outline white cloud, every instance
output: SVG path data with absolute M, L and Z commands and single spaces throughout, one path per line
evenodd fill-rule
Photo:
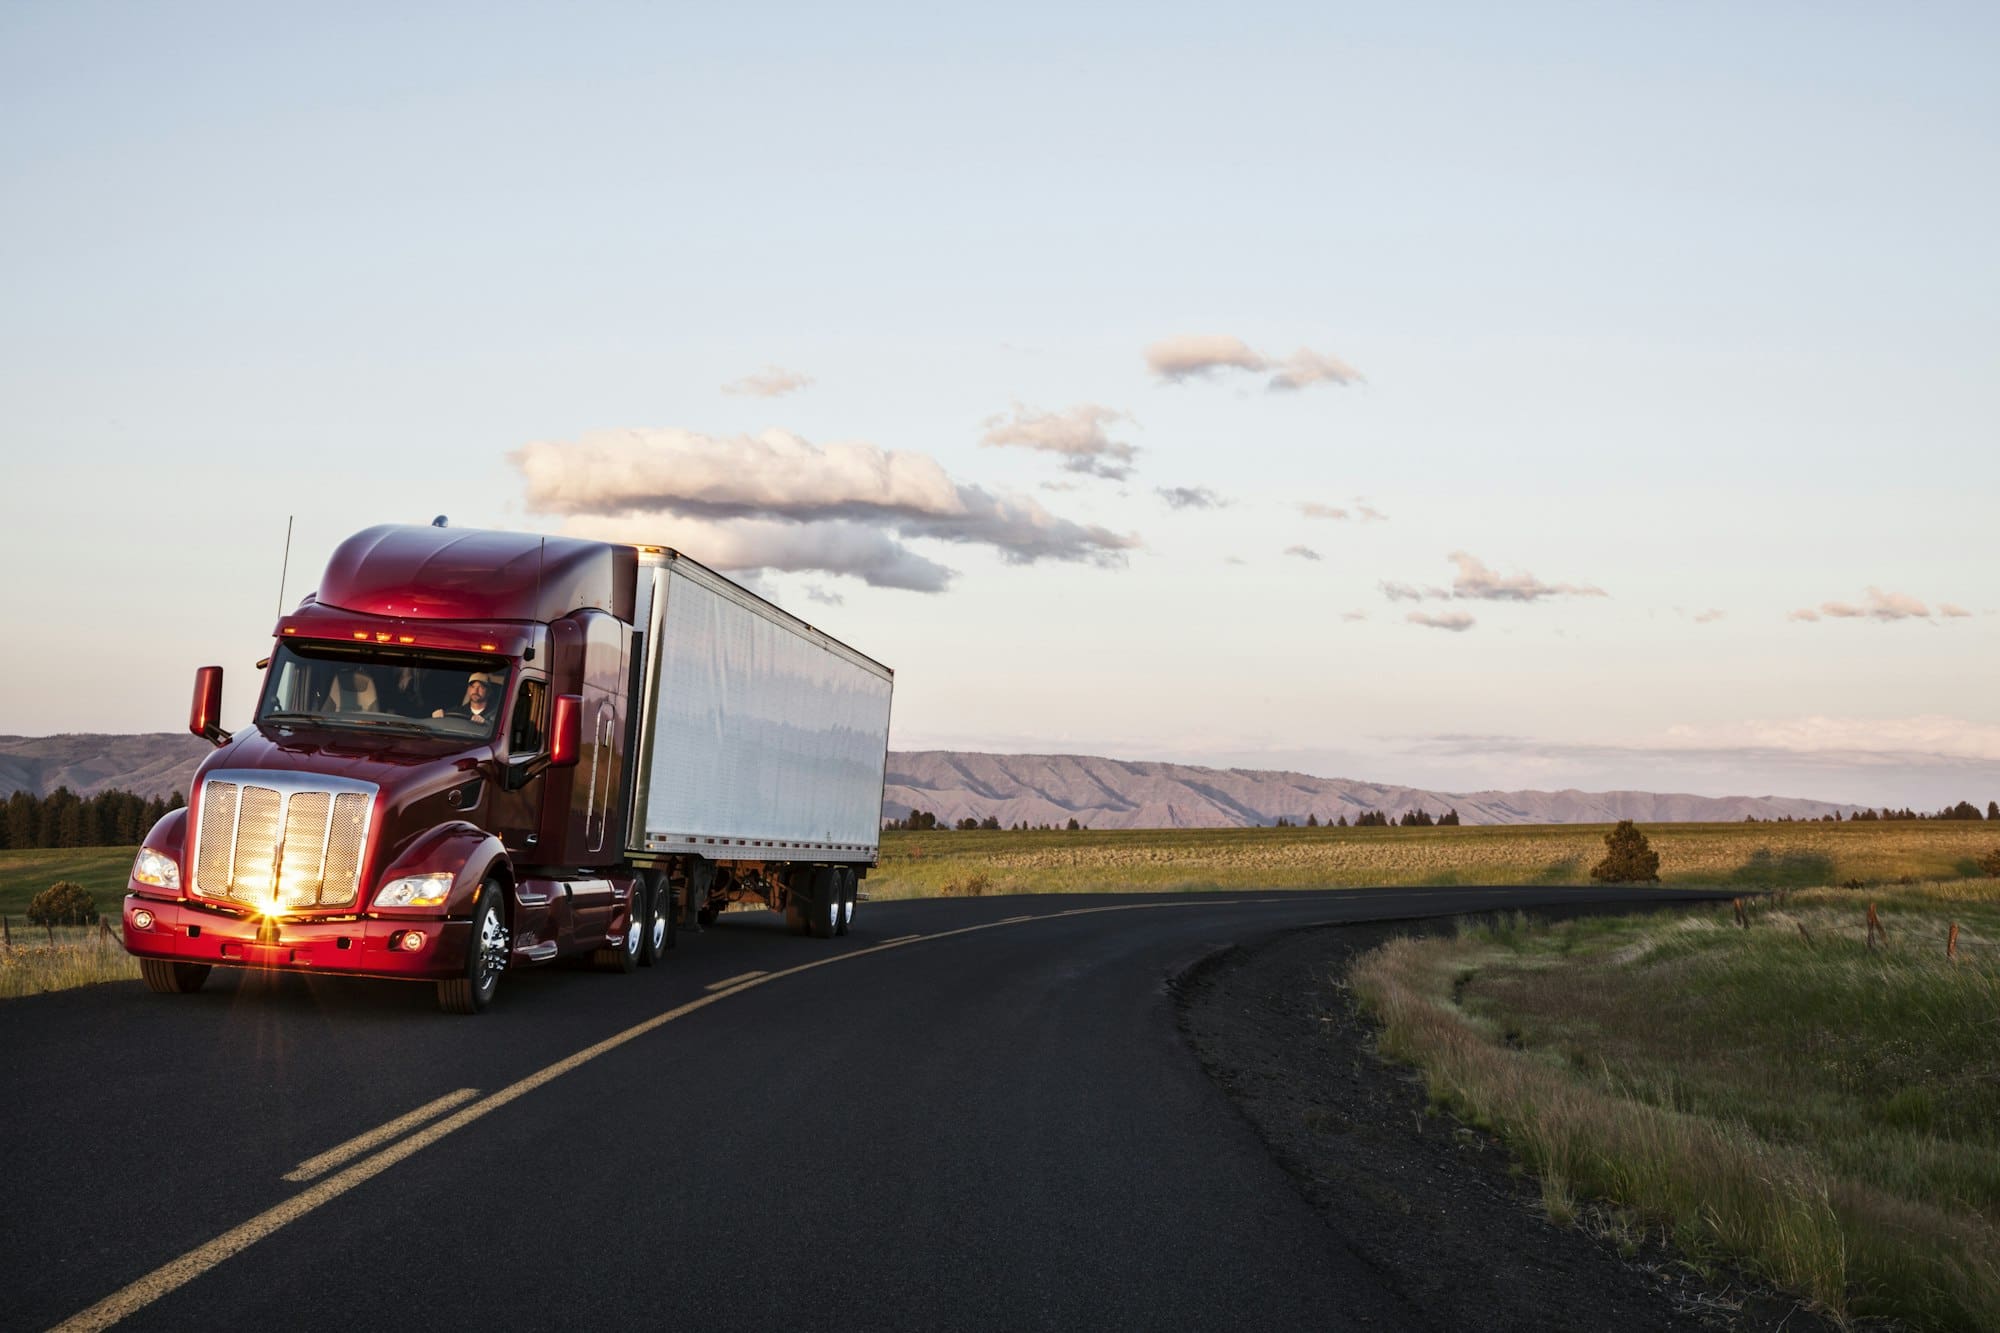
M 1173 509 L 1199 509 L 1203 510 L 1227 507 L 1229 502 L 1213 491 L 1204 487 L 1162 487 L 1155 490 Z
M 725 394 L 763 398 L 776 398 L 804 389 L 815 382 L 809 375 L 768 364 L 762 371 L 722 386 L 722 390 Z
M 1465 632 L 1476 624 L 1474 617 L 1464 612 L 1457 611 L 1432 614 L 1413 610 L 1404 617 L 1408 623 L 1453 632 Z
M 1127 414 L 1101 405 L 1084 403 L 1060 412 L 1047 412 L 1014 403 L 1011 417 L 997 416 L 987 419 L 982 446 L 1019 447 L 1059 454 L 1067 470 L 1116 479 L 1128 477 L 1136 450 L 1132 445 L 1111 439 L 1109 430 L 1116 422 L 1132 420 Z
M 1300 502 L 1298 507 L 1305 517 L 1335 520 L 1347 520 L 1350 516 L 1350 511 L 1344 508 L 1313 501 Z
M 1938 610 L 1940 615 L 1946 618 L 1961 618 L 1970 617 L 1973 613 L 1969 610 L 1953 603 L 1944 602 L 1939 604 Z
M 1501 575 L 1470 554 L 1459 550 L 1448 557 L 1457 567 L 1458 572 L 1449 590 L 1432 585 L 1419 586 L 1399 581 L 1384 581 L 1377 586 L 1390 601 L 1452 600 L 1473 600 L 1531 602 L 1554 596 L 1606 597 L 1607 593 L 1594 585 L 1556 584 L 1547 583 L 1528 573 Z
M 937 591 L 949 580 L 952 571 L 902 545 L 896 537 L 988 546 L 1012 564 L 1051 560 L 1117 565 L 1138 538 L 1060 518 L 1030 498 L 1000 495 L 954 480 L 928 455 L 852 443 L 817 446 L 784 430 L 717 438 L 682 429 L 592 432 L 573 442 L 534 442 L 509 455 L 524 476 L 528 510 L 564 516 L 567 530 L 677 545 L 705 562 L 727 569 L 823 570 L 854 575 L 885 586 Z
M 1182 334 L 1159 340 L 1144 348 L 1145 361 L 1154 375 L 1167 383 L 1209 377 L 1218 372 L 1231 371 L 1255 374 L 1271 372 L 1266 388 L 1271 392 L 1293 391 L 1319 384 L 1351 384 L 1365 379 L 1359 372 L 1339 358 L 1302 346 L 1288 358 L 1276 359 L 1265 356 L 1234 336 L 1218 334 Z
M 1151 343 L 1143 353 L 1150 370 L 1161 379 L 1175 381 L 1206 375 L 1221 369 L 1235 369 L 1259 373 L 1269 365 L 1265 358 L 1238 338 L 1226 335 L 1177 335 Z
M 1592 585 L 1548 584 L 1525 572 L 1503 576 L 1487 567 L 1477 558 L 1463 551 L 1451 553 L 1448 558 L 1459 568 L 1453 584 L 1453 597 L 1463 599 L 1530 602 L 1552 596 L 1609 596 L 1605 591 Z
M 1805 754 L 1927 755 L 2000 762 L 2000 725 L 1932 713 L 1895 718 L 1877 718 L 1812 715 L 1802 717 L 1749 719 L 1731 723 L 1671 726 L 1663 733 L 1662 748 L 1691 749 L 1749 747 Z
M 564 534 L 604 541 L 665 545 L 681 550 L 705 564 L 738 576 L 765 570 L 783 572 L 818 572 L 857 577 L 874 586 L 922 592 L 942 592 L 956 572 L 914 551 L 878 528 L 843 520 L 803 523 L 747 518 L 712 520 L 634 511 L 621 515 L 574 515 L 562 524 Z
M 1280 364 L 1267 385 L 1267 390 L 1272 392 L 1295 391 L 1321 383 L 1344 385 L 1360 381 L 1364 378 L 1358 371 L 1338 358 L 1302 347 Z
M 1787 614 L 1787 620 L 1797 622 L 1817 622 L 1821 618 L 1818 612 L 1810 608 L 1800 608 Z
M 1286 547 L 1282 554 L 1316 562 L 1320 561 L 1324 558 L 1316 551 L 1303 545 L 1294 545 Z
M 1916 597 L 1896 592 L 1886 592 L 1874 585 L 1866 589 L 1866 600 L 1863 604 L 1835 601 L 1821 602 L 1815 614 L 1803 609 L 1791 613 L 1788 618 L 1793 620 L 1814 621 L 1822 616 L 1833 619 L 1870 619 L 1884 623 L 1913 619 L 1930 619 L 1931 612 L 1925 603 Z M 1968 615 L 1961 607 L 1946 610 L 1941 605 L 1940 612 L 1948 617 Z
M 806 584 L 804 590 L 805 596 L 813 602 L 825 605 L 837 606 L 844 605 L 845 598 L 839 593 L 816 584 Z
M 1364 501 L 1356 500 L 1356 512 L 1363 521 L 1386 521 L 1387 515 Z

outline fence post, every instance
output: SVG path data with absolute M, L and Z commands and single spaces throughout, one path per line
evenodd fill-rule
M 1955 963 L 1957 959 L 1957 942 L 1959 930 L 1957 921 L 1951 921 L 1949 928 L 1947 946 L 1947 960 Z
M 0 914 L 0 947 L 12 948 L 11 932 L 7 918 L 4 914 Z
M 1867 906 L 1868 945 L 1871 950 L 1875 949 L 1878 933 L 1881 938 L 1882 944 L 1886 947 L 1886 929 L 1880 921 L 1874 904 L 1871 900 Z

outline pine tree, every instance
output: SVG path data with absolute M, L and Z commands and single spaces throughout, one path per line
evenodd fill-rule
M 1590 872 L 1593 879 L 1604 882 L 1622 883 L 1637 882 L 1658 882 L 1659 855 L 1651 847 L 1645 836 L 1631 820 L 1621 820 L 1605 838 L 1607 854 Z

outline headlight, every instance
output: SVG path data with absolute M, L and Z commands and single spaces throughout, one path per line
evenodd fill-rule
M 441 905 L 450 893 L 455 877 L 450 871 L 397 878 L 382 887 L 375 896 L 374 902 L 377 907 L 420 907 Z
M 153 886 L 178 891 L 180 884 L 178 864 L 174 858 L 149 848 L 141 848 L 136 856 L 131 876 L 134 881 Z

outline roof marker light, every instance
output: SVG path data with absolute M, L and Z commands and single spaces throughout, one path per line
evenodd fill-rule
M 295 635 L 297 631 L 296 627 L 288 626 L 283 628 L 283 634 L 288 635 Z
M 375 633 L 375 637 L 378 642 L 388 642 L 393 637 L 389 632 L 384 631 Z
M 363 630 L 352 631 L 352 636 L 355 640 L 366 641 L 369 636 L 367 631 Z
M 480 644 L 480 650 L 490 652 L 497 651 L 498 647 L 497 643 L 485 642 Z
M 398 635 L 398 642 L 402 644 L 413 644 L 415 641 L 415 636 L 411 635 Z

